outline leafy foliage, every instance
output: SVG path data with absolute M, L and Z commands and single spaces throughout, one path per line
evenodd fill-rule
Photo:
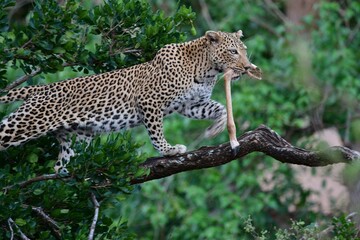
M 358 237 L 356 237 L 358 232 L 358 230 L 353 222 L 345 217 L 346 216 L 341 216 L 339 217 L 334 217 L 332 220 L 333 232 L 336 240 L 348 239 L 359 240 L 360 238 Z
M 34 153 L 29 154 L 28 158 L 19 163 L 13 164 L 6 163 L 0 170 L 0 175 L 3 179 L 0 186 L 3 190 L 0 195 L 1 207 L 0 219 L 4 219 L 1 226 L 5 229 L 5 220 L 12 218 L 19 227 L 30 236 L 36 239 L 51 239 L 51 233 L 34 215 L 32 207 L 40 207 L 54 219 L 56 219 L 62 234 L 65 238 L 81 237 L 86 238 L 95 208 L 89 201 L 89 193 L 95 193 L 103 209 L 98 225 L 99 233 L 104 232 L 103 239 L 111 239 L 113 234 L 126 234 L 126 226 L 120 216 L 116 215 L 111 211 L 134 189 L 129 183 L 130 177 L 140 174 L 144 174 L 143 170 L 138 170 L 137 166 L 143 159 L 135 150 L 140 146 L 132 142 L 130 134 L 120 134 L 101 139 L 97 138 L 88 146 L 76 146 L 78 150 L 82 150 L 83 154 L 75 157 L 71 177 L 60 180 L 39 181 L 24 188 L 13 184 L 28 180 L 40 174 L 45 174 L 52 171 L 54 160 L 40 161 L 39 156 Z M 1 231 L 9 238 L 9 231 Z M 113 220 L 121 224 L 113 225 Z
M 162 11 L 153 12 L 147 1 L 137 0 L 128 0 L 120 1 L 110 0 L 96 6 L 84 4 L 78 1 L 70 0 L 61 5 L 54 1 L 35 1 L 32 11 L 28 15 L 26 24 L 10 24 L 5 9 L 14 7 L 15 1 L 5 0 L 0 15 L 0 87 L 4 88 L 20 75 L 36 72 L 35 76 L 27 80 L 26 85 L 47 83 L 68 77 L 72 77 L 83 74 L 103 72 L 143 62 L 152 58 L 157 50 L 167 43 L 184 41 L 186 37 L 180 28 L 184 25 L 190 24 L 195 15 L 189 8 L 181 7 L 174 16 L 167 17 Z M 35 239 L 87 239 L 95 207 L 91 199 L 93 193 L 100 204 L 100 213 L 96 227 L 96 238 L 101 239 L 134 239 L 135 235 L 128 231 L 125 217 L 118 214 L 118 210 L 121 204 L 136 187 L 130 185 L 130 178 L 145 174 L 144 170 L 138 168 L 139 163 L 144 160 L 144 156 L 136 150 L 142 145 L 135 143 L 129 133 L 120 134 L 97 138 L 88 146 L 80 144 L 75 146 L 76 152 L 82 153 L 71 159 L 70 177 L 40 181 L 24 185 L 18 184 L 40 175 L 51 173 L 58 153 L 58 146 L 51 136 L 44 137 L 21 146 L 2 151 L 0 157 L 0 239 L 10 238 L 11 234 L 18 235 L 17 226 L 28 237 Z M 18 104 L 1 106 L 0 115 L 4 116 L 13 110 Z M 56 226 L 52 226 L 49 221 L 37 213 L 36 209 L 41 211 L 54 221 Z
M 191 10 L 183 7 L 172 17 L 166 17 L 163 12 L 153 12 L 146 1 L 107 1 L 102 5 L 85 7 L 80 1 L 66 1 L 65 5 L 60 5 L 52 1 L 42 1 L 37 1 L 26 25 L 16 24 L 10 26 L 6 17 L 6 12 L 2 12 L 0 23 L 1 34 L 0 38 L 1 70 L 7 67 L 18 68 L 27 74 L 39 67 L 43 73 L 53 73 L 61 71 L 67 66 L 71 66 L 75 71 L 94 72 L 103 72 L 145 61 L 151 59 L 157 50 L 167 43 L 184 41 L 186 36 L 178 30 L 181 25 L 192 20 L 194 16 Z M 5 87 L 7 82 L 4 69 L 0 74 L 1 87 Z M 6 0 L 4 6 L 10 7 L 15 2 Z
M 335 217 L 329 222 L 325 222 L 330 226 L 319 226 L 315 224 L 306 225 L 304 221 L 292 221 L 291 226 L 287 229 L 276 229 L 275 235 L 272 239 L 281 240 L 304 239 L 314 240 L 317 239 L 335 239 L 333 240 L 347 239 L 358 240 L 357 234 L 357 230 L 355 226 L 354 222 L 348 219 L 344 216 L 338 217 L 340 218 Z M 251 217 L 244 220 L 244 230 L 255 239 L 265 240 L 269 238 L 269 232 L 264 230 L 259 233 L 254 225 Z

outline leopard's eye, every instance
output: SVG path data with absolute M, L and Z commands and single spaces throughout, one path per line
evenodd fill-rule
M 238 51 L 235 49 L 229 49 L 229 51 L 230 53 L 236 55 L 234 54 L 238 54 Z

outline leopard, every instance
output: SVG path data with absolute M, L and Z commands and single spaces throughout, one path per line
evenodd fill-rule
M 187 147 L 181 144 L 170 145 L 165 138 L 163 127 L 163 119 L 174 112 L 192 119 L 204 119 L 213 120 L 213 124 L 205 130 L 204 136 L 210 138 L 225 130 L 227 117 L 226 109 L 221 103 L 210 99 L 215 85 L 219 80 L 218 75 L 222 73 L 227 69 L 232 69 L 234 73 L 231 80 L 235 80 L 246 74 L 252 78 L 261 79 L 261 70 L 254 64 L 250 62 L 247 56 L 247 47 L 241 39 L 244 33 L 240 30 L 235 32 L 209 31 L 199 38 L 186 42 L 168 44 L 159 49 L 152 60 L 132 66 L 98 74 L 92 74 L 47 84 L 27 86 L 11 89 L 5 95 L 0 97 L 0 103 L 8 103 L 16 101 L 24 101 L 20 106 L 1 121 L 0 126 L 0 151 L 15 146 L 51 133 L 58 140 L 60 147 L 59 155 L 54 167 L 55 173 L 70 173 L 67 169 L 71 157 L 75 156 L 72 145 L 74 137 L 77 141 L 90 142 L 95 135 L 132 128 L 144 124 L 153 146 L 162 156 L 170 156 L 186 153 Z

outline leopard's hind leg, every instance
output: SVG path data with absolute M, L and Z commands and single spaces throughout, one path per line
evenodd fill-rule
M 85 130 L 80 130 L 75 128 L 71 128 L 69 129 L 61 129 L 56 132 L 56 137 L 60 144 L 60 151 L 58 157 L 58 159 L 55 164 L 54 168 L 56 173 L 61 173 L 66 174 L 69 172 L 66 167 L 69 162 L 71 157 L 75 156 L 74 150 L 71 147 L 72 143 L 72 139 L 71 136 L 75 134 L 76 139 L 74 139 L 78 142 L 80 141 L 88 143 L 89 144 L 92 139 L 92 133 Z
M 46 134 L 58 128 L 59 124 L 55 119 L 54 113 L 51 114 L 47 112 L 50 110 L 43 98 L 35 98 L 37 99 L 27 101 L 22 104 L 16 111 L 12 113 L 6 118 L 1 121 L 0 126 L 0 151 L 5 149 L 11 146 L 16 146 Z
M 75 133 L 77 141 L 86 141 L 88 144 L 92 138 L 92 133 L 84 130 L 76 128 L 75 115 L 63 117 L 64 103 L 60 97 L 53 99 L 51 102 L 45 94 L 33 96 L 25 101 L 16 111 L 12 113 L 0 123 L 0 151 L 12 146 L 16 146 L 49 133 L 54 133 L 60 144 L 60 152 L 56 164 L 54 168 L 57 173 L 60 172 L 67 173 L 66 166 L 69 162 L 71 157 L 74 156 L 74 152 L 71 148 L 72 139 L 68 136 Z

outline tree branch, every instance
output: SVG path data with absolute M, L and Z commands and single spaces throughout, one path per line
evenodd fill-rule
M 14 232 L 12 227 L 13 221 L 10 217 L 8 220 L 8 224 L 10 231 L 10 240 L 13 240 L 14 238 Z
M 282 36 L 278 33 L 277 33 L 275 29 L 269 24 L 264 21 L 261 20 L 255 17 L 250 17 L 250 20 L 255 23 L 259 25 L 261 27 L 266 30 L 270 33 L 278 38 L 279 38 Z
M 9 217 L 8 222 L 10 228 L 11 234 L 12 239 L 14 235 L 13 232 L 13 230 L 11 226 L 14 225 L 17 230 L 19 234 L 21 239 L 24 240 L 30 240 L 21 230 L 18 226 L 13 220 L 14 219 L 10 218 Z
M 61 239 L 61 235 L 60 228 L 55 220 L 50 217 L 50 216 L 45 213 L 41 207 L 37 207 L 31 206 L 31 209 L 47 223 L 47 225 L 49 225 L 56 238 L 57 239 Z
M 3 90 L 8 91 L 16 87 L 26 81 L 30 78 L 38 74 L 42 71 L 41 68 L 37 68 L 29 74 L 27 75 L 25 75 L 17 79 L 7 86 L 7 87 Z
M 89 240 L 93 240 L 94 238 L 95 230 L 98 218 L 100 205 L 96 198 L 95 194 L 92 191 L 91 194 L 91 199 L 94 206 L 94 215 L 93 220 L 91 225 L 89 234 L 88 239 Z
M 310 151 L 299 148 L 293 146 L 271 129 L 266 126 L 262 125 L 253 131 L 246 132 L 237 139 L 240 144 L 240 151 L 235 155 L 233 154 L 229 143 L 211 147 L 203 147 L 197 150 L 179 155 L 169 157 L 149 158 L 140 166 L 144 168 L 150 169 L 149 175 L 130 180 L 132 184 L 136 184 L 146 182 L 155 179 L 163 178 L 177 173 L 197 169 L 208 168 L 222 165 L 234 160 L 245 156 L 253 152 L 261 152 L 283 163 L 287 163 L 315 167 L 324 166 L 337 163 L 350 163 L 355 160 L 360 160 L 360 153 L 345 147 L 332 147 L 318 151 Z
M 210 30 L 211 29 L 216 29 L 216 26 L 213 21 L 211 17 L 210 12 L 208 6 L 205 1 L 206 0 L 199 0 L 199 3 L 201 7 L 201 12 L 202 16 L 206 22 Z
M 286 25 L 287 25 L 291 22 L 286 15 L 282 12 L 281 11 L 275 3 L 271 0 L 265 0 L 265 7 L 269 9 L 270 10 L 269 12 L 274 14 L 277 17 Z
M 240 145 L 240 150 L 234 155 L 229 143 L 222 144 L 217 146 L 203 147 L 197 150 L 174 156 L 165 157 L 149 158 L 139 166 L 150 170 L 149 175 L 144 176 L 132 179 L 130 184 L 136 184 L 146 182 L 152 180 L 166 177 L 181 172 L 213 167 L 222 165 L 245 156 L 253 152 L 261 152 L 283 163 L 287 163 L 307 166 L 312 167 L 316 167 L 329 165 L 337 163 L 349 163 L 360 160 L 360 153 L 345 147 L 331 147 L 317 151 L 310 151 L 293 146 L 266 125 L 262 125 L 256 129 L 245 133 L 237 139 Z M 47 180 L 64 179 L 70 179 L 75 176 L 70 176 L 55 174 L 49 174 L 40 176 L 2 188 L 5 192 L 17 186 L 23 188 L 35 182 Z
M 5 92 L 10 90 L 16 87 L 25 82 L 30 78 L 35 76 L 41 73 L 42 71 L 42 69 L 38 67 L 29 74 L 22 76 L 15 80 L 7 86 L 2 90 L 0 88 L 0 92 Z M 67 67 L 76 65 L 78 63 L 66 63 L 66 62 L 62 64 L 63 67 Z
M 7 186 L 3 188 L 3 192 L 4 190 L 5 192 L 17 186 L 21 188 L 24 188 L 29 185 L 35 182 L 44 181 L 49 180 L 62 179 L 72 178 L 72 176 L 56 174 L 47 174 L 45 175 L 37 176 L 28 180 L 13 184 L 14 185 Z

